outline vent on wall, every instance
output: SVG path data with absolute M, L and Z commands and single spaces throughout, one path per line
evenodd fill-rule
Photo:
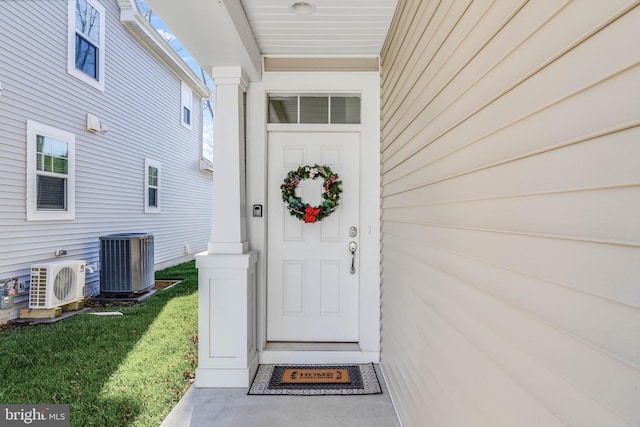
M 85 266 L 86 264 L 84 260 L 71 260 L 69 261 L 54 262 L 32 265 L 31 269 L 29 301 L 29 308 L 38 308 L 45 309 L 54 308 L 83 299 L 84 294 L 85 274 Z
M 100 237 L 100 261 L 101 265 L 100 276 L 100 292 L 106 294 L 130 294 L 141 293 L 154 286 L 154 246 L 153 235 L 144 233 L 120 233 Z

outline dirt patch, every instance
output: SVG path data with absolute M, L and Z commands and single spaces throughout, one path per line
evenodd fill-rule
M 138 303 L 134 301 L 121 301 L 115 300 L 111 301 L 99 300 L 95 300 L 90 297 L 85 300 L 85 307 L 94 307 L 98 308 L 107 307 L 124 307 L 133 306 Z
M 182 281 L 182 279 L 165 279 L 163 280 L 155 280 L 153 289 L 160 290 L 168 289 L 169 288 L 176 285 Z

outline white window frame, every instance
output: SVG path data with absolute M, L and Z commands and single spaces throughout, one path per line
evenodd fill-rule
M 271 92 L 267 94 L 267 120 L 269 125 L 275 125 L 279 126 L 288 125 L 324 125 L 351 126 L 355 125 L 359 126 L 362 122 L 362 95 L 359 93 L 349 93 L 351 92 L 339 93 L 314 92 L 304 93 Z M 333 98 L 358 98 L 360 110 L 360 117 L 358 117 L 358 122 L 348 123 L 336 123 L 331 120 L 332 116 L 331 108 Z M 313 97 L 323 98 L 327 98 L 326 118 L 326 122 L 317 123 L 303 122 L 301 117 L 302 113 L 302 109 L 301 102 L 302 98 L 315 98 Z M 285 98 L 296 99 L 296 113 L 297 117 L 295 122 L 271 122 L 271 113 L 272 109 L 271 102 L 271 98 Z
M 100 41 L 98 47 L 98 78 L 96 79 L 88 75 L 81 70 L 76 68 L 75 46 L 76 28 L 76 4 L 78 0 L 68 0 L 68 33 L 67 70 L 69 74 L 101 91 L 105 92 L 105 41 L 106 37 L 105 30 L 105 8 L 96 0 L 84 0 L 100 13 Z
M 193 91 L 185 82 L 181 82 L 181 98 L 180 119 L 182 126 L 192 130 L 193 117 Z M 184 119 L 184 113 L 185 107 L 189 112 L 189 122 L 187 123 Z
M 71 133 L 46 125 L 31 120 L 27 120 L 27 183 L 26 207 L 27 221 L 60 220 L 71 220 L 75 219 L 75 135 Z M 46 136 L 67 143 L 68 145 L 68 167 L 66 177 L 66 210 L 38 210 L 37 205 L 37 175 L 61 176 L 63 174 L 53 174 L 37 170 L 37 135 Z
M 162 178 L 161 163 L 153 159 L 145 158 L 144 183 L 144 213 L 161 213 L 161 194 Z M 153 167 L 157 169 L 158 177 L 158 183 L 155 187 L 157 190 L 156 200 L 157 202 L 157 206 L 149 206 L 149 190 L 150 186 L 149 179 L 149 167 Z

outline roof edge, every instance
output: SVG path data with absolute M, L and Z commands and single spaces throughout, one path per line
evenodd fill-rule
M 202 98 L 207 98 L 211 96 L 211 91 L 184 61 L 169 45 L 158 33 L 156 29 L 147 22 L 139 11 L 133 0 L 116 0 L 120 10 L 120 20 L 127 30 L 135 36 L 147 50 L 154 54 L 175 74 L 188 85 Z

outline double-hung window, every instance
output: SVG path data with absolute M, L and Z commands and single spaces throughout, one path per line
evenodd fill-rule
M 105 79 L 104 67 L 105 49 L 105 8 L 96 0 L 69 0 L 68 7 L 68 72 L 76 77 L 100 90 L 104 91 Z
M 190 87 L 183 82 L 182 81 L 181 88 L 181 122 L 183 126 L 192 129 L 191 123 L 192 119 L 191 114 L 192 111 L 193 93 Z
M 151 159 L 145 159 L 145 213 L 159 213 L 161 210 L 160 200 L 161 192 L 161 163 Z
M 75 218 L 75 135 L 46 125 L 31 121 L 27 121 L 27 220 L 70 220 Z

